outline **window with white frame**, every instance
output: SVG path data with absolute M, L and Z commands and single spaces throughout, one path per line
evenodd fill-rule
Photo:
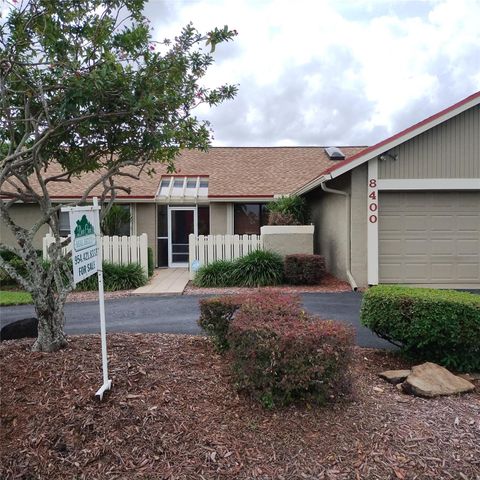
M 163 176 L 161 180 L 158 195 L 158 197 L 167 198 L 189 198 L 208 197 L 208 177 L 192 176 Z
M 132 216 L 131 204 L 122 204 L 114 203 L 105 217 L 104 217 L 102 225 L 102 230 L 105 235 L 114 236 L 131 236 Z
M 60 237 L 68 237 L 70 234 L 69 212 L 59 212 L 59 223 L 58 221 L 59 227 L 59 233 Z
M 133 220 L 131 204 L 119 204 L 115 203 L 107 216 L 110 218 L 104 218 L 103 230 L 107 230 L 106 235 L 130 236 L 132 234 Z M 60 211 L 58 215 L 59 233 L 60 237 L 66 237 L 70 235 L 69 213 Z M 104 224 L 108 222 L 108 226 Z

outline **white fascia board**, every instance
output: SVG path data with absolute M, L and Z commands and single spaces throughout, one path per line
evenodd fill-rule
M 212 202 L 206 197 L 195 197 L 159 197 L 154 200 L 156 204 L 187 204 L 191 205 L 200 204 L 208 204 Z
M 116 197 L 114 201 L 115 204 L 119 204 L 142 203 L 155 203 L 156 199 L 155 197 L 145 198 L 132 198 Z M 56 204 L 64 202 L 75 202 L 79 200 L 79 198 L 73 197 L 54 197 L 50 199 L 53 201 L 51 202 Z M 93 197 L 87 197 L 86 202 L 91 202 Z M 21 201 L 19 201 L 15 203 L 25 203 Z M 27 203 L 37 203 L 35 202 L 25 202 Z M 110 199 L 107 197 L 108 201 Z
M 379 188 L 378 173 L 378 160 L 375 158 L 368 162 L 367 198 L 366 196 L 367 206 L 367 212 L 366 216 L 367 228 L 367 277 L 369 285 L 377 285 L 379 282 L 379 247 L 378 224 L 378 209 L 379 205 L 378 192 Z
M 207 197 L 210 203 L 223 203 L 227 202 L 240 203 L 258 203 L 271 202 L 275 200 L 275 198 L 270 196 L 268 197 Z
M 480 97 L 476 97 L 455 109 L 451 110 L 427 123 L 400 136 L 387 143 L 383 144 L 351 162 L 331 172 L 331 178 L 335 178 L 349 171 L 367 161 L 419 135 L 452 118 L 477 105 L 480 103 Z
M 381 190 L 480 190 L 480 178 L 432 178 L 428 179 L 378 179 L 378 189 Z
M 292 193 L 295 195 L 301 195 L 308 192 L 312 190 L 321 184 L 333 178 L 332 177 L 329 173 L 328 175 L 323 175 L 317 178 L 303 186 L 294 192 Z

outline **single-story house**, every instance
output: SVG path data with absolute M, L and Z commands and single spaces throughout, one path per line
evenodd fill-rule
M 356 286 L 390 283 L 426 285 L 437 287 L 476 288 L 480 287 L 480 91 L 456 104 L 371 147 L 213 147 L 208 152 L 184 151 L 176 161 L 176 174 L 170 174 L 160 166 L 154 176 L 142 176 L 140 180 L 123 179 L 131 188 L 130 194 L 119 192 L 117 201 L 131 211 L 131 223 L 124 228 L 125 235 L 147 233 L 157 267 L 188 266 L 188 234 L 257 234 L 266 222 L 265 205 L 278 196 L 296 194 L 305 196 L 310 206 L 315 227 L 314 251 L 325 256 L 328 268 L 332 273 Z M 79 197 L 95 175 L 87 174 L 71 182 L 52 185 L 50 193 L 53 199 L 60 201 Z M 19 203 L 12 214 L 21 224 L 30 225 L 38 215 L 38 206 Z M 13 240 L 2 225 L 1 241 L 10 244 Z M 36 240 L 40 249 L 42 236 L 48 232 L 45 226 Z M 68 219 L 62 214 L 60 221 L 68 230 Z

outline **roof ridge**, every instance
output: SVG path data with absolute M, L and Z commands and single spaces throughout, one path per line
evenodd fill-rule
M 394 140 L 401 139 L 406 135 L 415 132 L 421 128 L 441 119 L 440 123 L 442 123 L 447 120 L 442 119 L 445 116 L 460 109 L 461 110 L 453 116 L 463 113 L 462 107 L 469 104 L 471 101 L 475 100 L 476 102 L 471 108 L 480 104 L 480 90 L 435 113 L 384 139 L 376 143 L 353 155 L 349 158 L 340 162 L 336 165 L 325 170 L 321 175 L 327 174 L 339 169 L 349 164 L 359 158 L 369 154 L 379 148 L 387 145 Z
M 301 148 L 305 149 L 306 148 L 317 149 L 330 147 L 335 146 L 338 148 L 367 148 L 367 145 L 337 145 L 330 144 L 326 145 L 307 145 L 285 146 L 212 146 L 208 148 L 209 150 L 214 149 L 297 149 Z

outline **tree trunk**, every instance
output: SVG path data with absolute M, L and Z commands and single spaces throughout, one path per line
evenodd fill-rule
M 33 351 L 52 352 L 59 350 L 67 345 L 64 329 L 65 318 L 64 313 L 64 303 L 50 293 L 50 296 L 46 295 L 33 296 L 38 320 L 38 336 L 32 348 Z

